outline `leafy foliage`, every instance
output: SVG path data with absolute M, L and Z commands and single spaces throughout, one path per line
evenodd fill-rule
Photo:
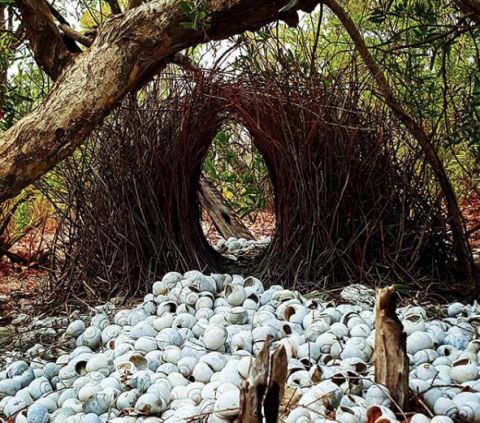
M 238 125 L 230 124 L 219 132 L 214 139 L 203 164 L 203 171 L 207 173 L 210 180 L 214 181 L 224 197 L 241 217 L 249 216 L 253 222 L 255 213 L 265 209 L 272 201 L 272 194 L 267 167 L 261 155 L 252 143 L 250 136 L 246 130 Z
M 204 29 L 208 25 L 205 21 L 208 15 L 206 10 L 201 4 L 198 0 L 183 0 L 180 2 L 180 6 L 185 15 L 186 20 L 179 24 L 183 27 L 181 28 L 195 30 Z

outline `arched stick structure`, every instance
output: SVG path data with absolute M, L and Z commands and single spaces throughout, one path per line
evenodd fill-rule
M 285 77 L 254 77 L 244 82 L 225 82 L 219 75 L 195 80 L 169 75 L 158 81 L 156 89 L 146 91 L 141 103 L 133 100 L 125 102 L 98 134 L 97 139 L 83 155 L 83 163 L 71 162 L 64 173 L 69 188 L 63 202 L 74 206 L 65 215 L 66 256 L 54 291 L 68 294 L 86 288 L 97 296 L 114 295 L 118 292 L 146 292 L 153 279 L 171 270 L 186 271 L 194 268 L 219 272 L 238 272 L 258 275 L 266 281 L 305 290 L 342 285 L 351 281 L 374 282 L 390 277 L 410 283 L 415 277 L 452 264 L 445 221 L 434 190 L 428 183 L 429 175 L 415 154 L 399 153 L 392 131 L 385 126 L 383 116 L 373 109 L 367 115 L 358 106 L 359 94 L 354 86 L 338 81 L 307 81 L 296 75 Z M 218 253 L 207 243 L 200 225 L 198 189 L 202 164 L 209 146 L 224 123 L 233 121 L 245 126 L 264 159 L 272 181 L 277 225 L 272 243 L 262 257 L 241 268 Z

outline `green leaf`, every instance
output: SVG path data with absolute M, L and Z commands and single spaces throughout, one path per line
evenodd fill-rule
M 196 24 L 195 26 L 194 22 L 181 22 L 180 25 L 183 29 L 196 30 Z
M 180 6 L 183 12 L 189 15 L 190 14 L 193 12 L 194 12 L 195 8 L 194 4 L 192 2 L 185 0 L 184 0 L 180 2 Z M 1 1 L 3 0 L 0 0 Z
M 380 9 L 376 9 L 369 15 L 368 20 L 373 23 L 381 23 L 385 21 L 386 17 L 385 13 Z

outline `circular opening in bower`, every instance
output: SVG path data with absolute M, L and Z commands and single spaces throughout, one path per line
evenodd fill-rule
M 266 163 L 254 144 L 249 132 L 243 126 L 236 123 L 225 124 L 216 135 L 203 160 L 199 188 L 199 200 L 201 211 L 201 221 L 203 233 L 213 248 L 225 256 L 237 259 L 241 257 L 255 257 L 264 252 L 270 243 L 275 230 L 275 221 L 273 189 Z

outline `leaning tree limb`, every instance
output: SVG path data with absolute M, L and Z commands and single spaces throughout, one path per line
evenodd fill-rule
M 112 14 L 118 14 L 122 13 L 122 11 L 119 5 L 118 0 L 106 0 L 106 2 L 109 6 L 111 10 Z
M 208 178 L 201 174 L 199 187 L 200 201 L 201 205 L 205 208 L 215 227 L 223 238 L 227 239 L 230 237 L 250 239 L 255 239 L 254 235 L 249 230 L 234 211 L 229 205 L 215 186 Z
M 156 0 L 146 3 L 126 12 L 112 16 L 101 25 L 92 47 L 81 53 L 73 54 L 60 43 L 60 34 L 42 0 L 18 0 L 18 4 L 23 6 L 22 16 L 30 16 L 27 31 L 34 51 L 41 52 L 46 58 L 57 57 L 59 61 L 46 61 L 51 74 L 58 77 L 52 89 L 38 108 L 0 135 L 0 202 L 17 195 L 23 188 L 49 171 L 60 161 L 71 154 L 127 93 L 144 85 L 178 52 L 184 49 L 210 40 L 221 39 L 250 30 L 256 30 L 266 24 L 285 18 L 286 14 L 278 11 L 289 2 L 285 0 L 206 0 L 201 4 L 207 16 L 192 29 L 183 24 L 193 18 L 182 9 L 180 0 Z M 311 12 L 318 0 L 300 0 L 294 9 L 288 12 L 289 18 L 300 9 Z
M 92 45 L 93 41 L 91 38 L 74 30 L 69 26 L 64 24 L 60 24 L 59 27 L 62 31 L 64 35 L 84 46 L 89 47 Z
M 336 15 L 348 33 L 366 66 L 374 79 L 383 96 L 384 101 L 390 108 L 396 117 L 404 124 L 423 150 L 427 161 L 435 175 L 443 194 L 448 213 L 457 257 L 463 268 L 466 275 L 473 279 L 478 279 L 477 271 L 466 235 L 463 218 L 458 202 L 457 196 L 431 138 L 420 124 L 415 121 L 395 96 L 392 89 L 387 80 L 382 69 L 372 56 L 362 36 L 353 21 L 342 6 L 335 0 L 323 0 L 324 4 Z M 469 3 L 480 4 L 480 0 L 460 0 Z
M 39 65 L 47 74 L 53 78 L 57 78 L 65 67 L 70 63 L 74 56 L 74 53 L 79 51 L 72 45 L 67 45 L 55 23 L 51 8 L 45 0 L 16 0 L 15 4 L 20 10 L 22 17 L 22 23 L 25 25 L 27 38 L 28 38 L 36 60 Z

